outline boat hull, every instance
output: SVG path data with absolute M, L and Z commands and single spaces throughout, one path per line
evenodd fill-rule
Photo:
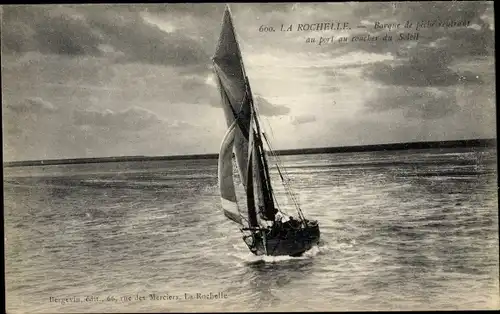
M 248 245 L 252 253 L 256 255 L 281 256 L 300 256 L 305 252 L 311 249 L 315 245 L 319 243 L 320 237 L 320 232 L 318 224 L 316 224 L 289 230 L 286 233 L 274 234 L 268 229 L 263 229 L 253 234 L 253 243 Z

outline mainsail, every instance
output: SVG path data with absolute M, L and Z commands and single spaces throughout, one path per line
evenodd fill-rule
M 253 105 L 253 100 L 248 79 L 246 75 L 229 8 L 226 6 L 223 19 L 222 29 L 217 47 L 213 59 L 213 66 L 218 88 L 220 92 L 222 105 L 228 128 L 221 145 L 219 157 L 219 183 L 222 205 L 224 213 L 229 219 L 241 224 L 246 220 L 251 227 L 258 227 L 258 213 L 263 220 L 273 220 L 276 212 L 265 152 L 263 146 L 258 118 Z M 247 195 L 247 213 L 241 213 L 237 202 L 232 171 L 232 155 L 231 148 L 233 149 L 239 174 Z
M 237 203 L 237 201 L 233 177 L 232 150 L 234 141 L 236 126 L 236 122 L 233 122 L 227 131 L 222 142 L 219 155 L 218 170 L 218 177 L 221 197 L 222 207 L 225 215 L 232 220 L 240 224 L 243 224 Z

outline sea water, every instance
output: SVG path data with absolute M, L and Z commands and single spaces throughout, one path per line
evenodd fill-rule
M 251 254 L 243 242 L 239 228 L 221 214 L 217 180 L 217 161 L 212 159 L 167 161 L 125 162 L 4 168 L 6 305 L 8 313 L 221 311 L 412 310 L 497 309 L 499 305 L 498 210 L 496 184 L 496 151 L 487 149 L 433 149 L 427 150 L 284 156 L 280 160 L 286 168 L 290 184 L 306 217 L 320 221 L 321 243 L 300 257 L 258 257 Z M 294 204 L 287 196 L 273 167 L 274 185 L 280 207 L 295 215 Z

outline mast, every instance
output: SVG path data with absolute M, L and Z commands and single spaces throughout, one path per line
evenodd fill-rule
M 254 137 L 254 132 L 251 131 L 249 139 L 250 143 L 248 155 L 249 156 L 247 168 L 247 206 L 249 225 L 251 227 L 258 227 L 259 225 L 258 223 L 254 196 L 253 175 L 253 153 L 254 147 L 253 143 Z
M 260 126 L 254 105 L 253 98 L 249 81 L 246 75 L 247 94 L 249 95 L 250 101 L 251 111 L 256 130 L 254 138 L 256 143 L 259 157 L 259 169 L 261 176 L 263 190 L 264 206 L 265 215 L 268 220 L 274 220 L 275 212 L 276 212 L 273 197 L 273 191 L 271 183 L 271 177 L 270 177 L 268 164 L 262 140 Z

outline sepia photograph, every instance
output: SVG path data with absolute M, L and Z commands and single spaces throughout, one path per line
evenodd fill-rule
M 1 51 L 5 296 L 7 313 L 238 312 L 500 310 L 496 95 L 495 88 L 495 27 L 493 1 L 440 1 L 382 2 L 57 4 L 1 5 Z

